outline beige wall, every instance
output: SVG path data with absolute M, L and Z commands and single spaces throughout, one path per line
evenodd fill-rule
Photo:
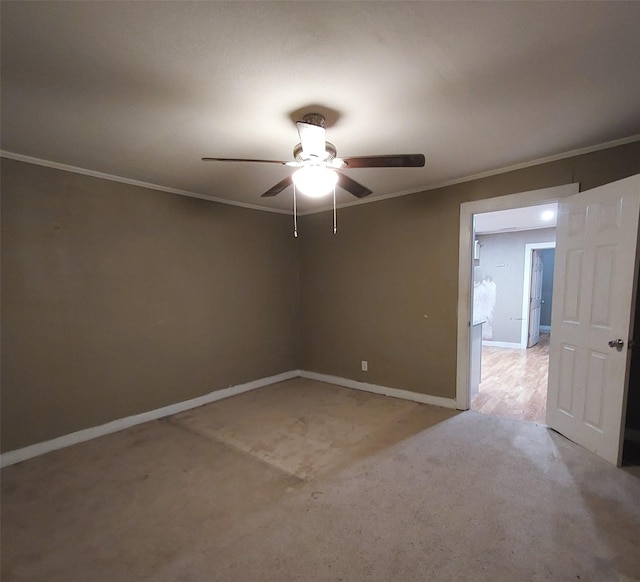
M 449 398 L 455 397 L 458 230 L 460 202 L 580 181 L 584 190 L 640 172 L 640 142 L 433 191 L 339 210 L 339 233 L 333 236 L 329 212 L 302 217 L 299 240 L 292 237 L 290 217 L 218 204 L 2 159 L 2 451 L 11 450 L 116 419 L 192 398 L 224 387 L 298 368 Z M 360 372 L 360 360 L 368 359 L 370 372 Z
M 293 243 L 289 216 L 244 209 L 2 159 L 2 451 L 6 451 L 194 397 L 216 390 L 296 368 L 293 351 L 298 301 L 298 247 Z
M 339 233 L 333 236 L 330 226 L 331 216 L 327 213 L 304 216 L 299 227 L 302 245 L 301 270 L 301 313 L 303 334 L 299 366 L 303 369 L 448 398 L 455 398 L 459 219 L 460 203 L 469 201 L 576 182 L 585 190 L 640 172 L 640 142 L 431 191 L 338 210 Z M 360 360 L 368 360 L 369 372 L 360 372 Z

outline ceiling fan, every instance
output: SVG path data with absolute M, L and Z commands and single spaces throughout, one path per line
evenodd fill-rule
M 370 189 L 346 175 L 342 170 L 365 168 L 381 168 L 422 167 L 426 164 L 424 154 L 381 155 L 338 158 L 335 146 L 326 140 L 325 119 L 323 115 L 318 113 L 308 113 L 296 124 L 301 142 L 294 147 L 293 154 L 295 161 L 288 161 L 208 157 L 203 157 L 202 161 L 237 162 L 251 162 L 280 164 L 299 169 L 260 195 L 264 197 L 274 197 L 293 183 L 302 193 L 312 197 L 319 197 L 335 191 L 336 185 L 358 198 L 362 198 L 372 193 Z

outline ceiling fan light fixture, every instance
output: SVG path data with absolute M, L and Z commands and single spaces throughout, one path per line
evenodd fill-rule
M 362 198 L 371 194 L 372 190 L 364 186 L 340 170 L 368 168 L 420 168 L 425 166 L 425 156 L 421 154 L 397 154 L 338 158 L 335 146 L 326 140 L 325 122 L 324 115 L 317 113 L 309 113 L 303 116 L 303 120 L 296 122 L 300 142 L 294 146 L 293 153 L 294 161 L 209 157 L 203 157 L 202 161 L 235 162 L 253 162 L 285 165 L 291 168 L 300 168 L 300 170 L 288 176 L 260 196 L 264 198 L 275 196 L 294 183 L 294 208 L 296 191 L 311 197 L 321 197 L 333 192 L 335 205 L 335 187 L 339 184 L 342 189 L 357 198 Z
M 306 166 L 294 172 L 292 176 L 293 181 L 297 189 L 304 194 L 310 197 L 321 197 L 332 192 L 336 185 L 338 180 L 338 176 L 336 172 L 328 168 L 321 166 Z

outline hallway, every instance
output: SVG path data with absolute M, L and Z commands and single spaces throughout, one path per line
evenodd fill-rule
M 481 382 L 478 393 L 471 403 L 471 410 L 502 417 L 545 424 L 549 352 L 549 333 L 540 333 L 540 343 L 528 349 L 514 349 L 482 346 Z

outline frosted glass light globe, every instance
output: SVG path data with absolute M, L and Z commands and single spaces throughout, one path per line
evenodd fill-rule
M 338 180 L 338 176 L 336 172 L 330 169 L 320 166 L 308 166 L 300 169 L 293 173 L 292 178 L 297 188 L 304 194 L 310 197 L 320 197 L 328 194 L 332 192 Z

